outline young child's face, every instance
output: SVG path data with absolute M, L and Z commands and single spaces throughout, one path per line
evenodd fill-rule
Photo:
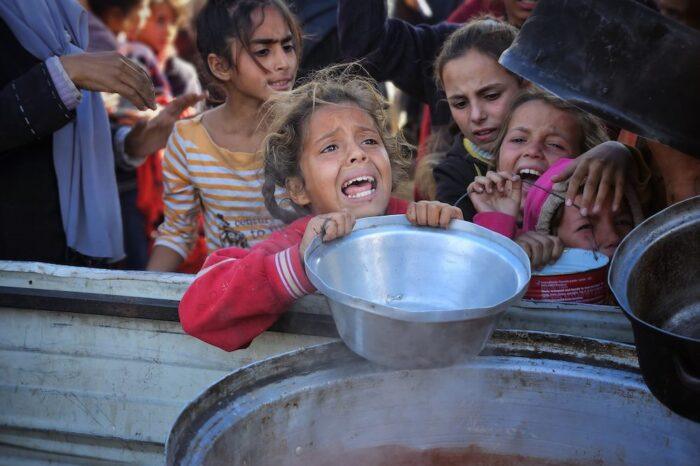
M 537 0 L 504 0 L 504 5 L 508 22 L 519 28 L 529 17 L 537 4 Z
M 231 84 L 235 87 L 236 91 L 263 102 L 269 98 L 275 92 L 288 91 L 292 88 L 298 67 L 298 58 L 289 26 L 280 12 L 275 7 L 265 7 L 264 12 L 260 9 L 255 10 L 252 16 L 253 24 L 260 24 L 251 36 L 249 53 L 241 49 L 240 44 L 234 44 L 231 62 L 235 64 L 231 76 Z M 258 61 L 259 65 L 255 62 L 251 55 Z
M 562 241 L 565 247 L 574 247 L 592 250 L 597 244 L 599 251 L 609 257 L 613 255 L 620 242 L 634 227 L 633 217 L 627 203 L 623 202 L 622 207 L 618 213 L 612 213 L 612 198 L 607 199 L 599 213 L 585 217 L 581 215 L 579 210 L 576 206 L 565 207 L 560 224 L 557 230 L 557 235 Z M 578 195 L 573 203 L 580 205 L 582 195 Z
M 544 102 L 537 100 L 527 102 L 516 109 L 511 119 L 505 136 L 500 148 L 498 162 L 498 170 L 515 173 L 524 179 L 535 181 L 554 163 L 562 157 L 579 155 L 580 130 L 575 117 Z M 523 184 L 523 199 L 529 189 L 529 184 Z
M 138 40 L 146 44 L 157 54 L 159 54 L 168 48 L 173 42 L 177 33 L 176 18 L 176 13 L 166 2 L 151 5 L 150 10 L 150 15 L 141 29 L 138 34 Z
M 381 137 L 372 117 L 353 103 L 325 104 L 316 109 L 307 123 L 300 160 L 300 167 L 303 180 L 298 180 L 298 188 L 287 186 L 292 200 L 299 205 L 309 206 L 314 215 L 340 211 L 346 209 L 358 218 L 385 214 L 390 198 L 392 185 L 392 173 L 389 158 Z
M 442 81 L 453 118 L 464 136 L 480 147 L 488 150 L 496 137 L 509 106 L 521 87 L 516 78 L 508 72 L 491 57 L 473 49 L 462 56 L 447 62 L 442 71 Z

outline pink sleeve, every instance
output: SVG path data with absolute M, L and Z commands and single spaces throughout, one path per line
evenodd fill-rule
M 511 239 L 515 237 L 517 226 L 516 220 L 513 216 L 499 212 L 482 212 L 475 215 L 473 220 L 475 224 L 486 228 L 490 230 L 501 234 Z

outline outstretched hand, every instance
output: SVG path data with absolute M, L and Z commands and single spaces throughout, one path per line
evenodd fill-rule
M 499 212 L 510 215 L 517 218 L 519 214 L 520 210 L 522 195 L 522 181 L 519 176 L 505 171 L 498 172 L 488 171 L 485 176 L 479 176 L 468 186 L 467 191 L 472 202 L 477 212 Z
M 94 52 L 69 55 L 59 57 L 64 70 L 76 87 L 92 91 L 116 93 L 124 97 L 140 110 L 144 110 L 147 108 L 156 109 L 155 92 L 153 84 L 150 77 L 142 67 L 117 52 Z
M 583 191 L 582 198 L 579 204 L 581 214 L 586 217 L 590 212 L 597 213 L 602 209 L 602 204 L 612 191 L 614 192 L 612 208 L 615 213 L 619 210 L 624 194 L 627 173 L 632 162 L 630 152 L 623 144 L 613 141 L 607 141 L 578 156 L 564 171 L 551 178 L 554 183 L 562 182 L 568 179 L 569 183 L 566 195 L 566 205 L 570 207 L 583 184 Z
M 164 148 L 176 122 L 177 122 L 183 112 L 205 98 L 204 94 L 191 93 L 180 96 L 174 99 L 164 107 L 153 117 L 149 119 L 141 119 L 136 122 L 127 136 L 125 142 L 125 147 L 126 153 L 135 158 L 144 158 L 150 154 Z

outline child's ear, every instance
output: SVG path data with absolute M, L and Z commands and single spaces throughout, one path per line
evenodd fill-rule
M 296 204 L 300 206 L 306 206 L 310 204 L 310 200 L 307 193 L 302 179 L 298 176 L 288 178 L 285 182 L 285 187 L 290 196 L 291 200 Z
M 226 81 L 230 80 L 231 76 L 232 67 L 228 62 L 228 61 L 217 55 L 210 52 L 207 57 L 207 64 L 212 74 L 218 79 L 222 81 Z

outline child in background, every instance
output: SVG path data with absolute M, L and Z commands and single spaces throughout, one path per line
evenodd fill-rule
M 484 19 L 471 22 L 456 31 L 448 38 L 435 62 L 435 76 L 440 88 L 444 90 L 452 117 L 459 129 L 451 147 L 433 170 L 436 199 L 453 204 L 464 194 L 466 187 L 476 178 L 495 168 L 494 156 L 492 150 L 503 120 L 513 100 L 527 85 L 526 81 L 502 67 L 498 62 L 500 55 L 511 45 L 517 34 L 517 29 L 507 23 L 493 19 Z M 460 204 L 466 219 L 472 218 L 476 211 L 466 196 Z
M 373 81 L 322 71 L 314 80 L 285 95 L 277 96 L 269 109 L 270 131 L 263 146 L 265 162 L 265 199 L 271 213 L 291 224 L 251 249 L 230 248 L 217 251 L 208 258 L 204 268 L 184 295 L 179 308 L 180 320 L 186 332 L 207 342 L 229 351 L 246 346 L 258 335 L 270 327 L 294 300 L 315 290 L 305 273 L 303 262 L 304 252 L 314 238 L 321 233 L 324 242 L 350 234 L 356 218 L 404 213 L 413 224 L 445 228 L 452 219 L 463 217 L 459 209 L 443 203 L 425 201 L 410 203 L 391 197 L 391 193 L 405 166 L 409 148 L 401 137 L 389 134 L 385 102 L 377 92 Z M 291 199 L 291 209 L 281 206 L 274 195 L 275 187 L 285 187 Z
M 179 27 L 189 18 L 191 9 L 190 0 L 149 0 L 150 14 L 147 20 L 136 36 L 137 41 L 146 45 L 151 49 L 155 56 L 159 70 L 166 78 L 171 92 L 174 96 L 190 93 L 200 94 L 202 90 L 195 67 L 191 64 L 179 58 L 176 53 L 174 42 Z
M 282 225 L 279 220 L 272 218 L 265 207 L 261 193 L 263 181 L 262 158 L 257 152 L 267 130 L 260 123 L 260 107 L 273 94 L 290 90 L 294 82 L 300 54 L 301 40 L 300 29 L 285 4 L 279 0 L 211 0 L 199 13 L 197 19 L 197 47 L 208 72 L 226 94 L 226 102 L 189 120 L 177 123 L 167 146 L 163 163 L 165 220 L 159 228 L 148 270 L 174 271 L 189 253 L 196 238 L 198 215 L 203 211 L 206 242 L 209 251 L 231 246 L 250 247 L 263 240 Z

